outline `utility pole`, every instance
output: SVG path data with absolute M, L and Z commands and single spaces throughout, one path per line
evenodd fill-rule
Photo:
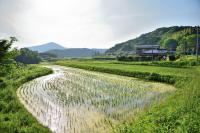
M 152 46 L 152 63 L 154 59 L 153 52 L 153 44 Z
M 199 40 L 198 33 L 199 35 L 198 30 L 198 25 L 197 28 L 197 37 L 196 50 L 196 58 L 198 63 L 198 56 L 199 48 L 199 44 L 198 46 L 199 41 L 198 38 Z

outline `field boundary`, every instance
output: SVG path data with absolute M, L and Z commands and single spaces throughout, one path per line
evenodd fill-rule
M 185 80 L 188 78 L 186 77 L 175 76 L 169 75 L 164 75 L 153 72 L 154 73 L 147 72 L 133 71 L 129 71 L 117 69 L 112 69 L 101 67 L 87 66 L 71 64 L 65 64 L 61 63 L 57 62 L 59 63 L 56 62 L 55 64 L 63 66 L 65 66 L 77 68 L 83 69 L 91 71 L 105 72 L 106 73 L 114 74 L 118 75 L 131 77 L 138 78 L 150 81 L 162 82 L 165 83 L 172 84 L 172 85 L 176 83 L 177 80 Z

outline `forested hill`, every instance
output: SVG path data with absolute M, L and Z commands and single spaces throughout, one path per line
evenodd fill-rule
M 187 26 L 183 26 L 177 27 L 179 26 L 172 26 L 174 27 L 170 27 L 166 28 L 167 27 L 160 28 L 148 33 L 144 34 L 143 33 L 140 37 L 121 43 L 117 44 L 113 47 L 107 50 L 106 53 L 109 54 L 116 55 L 123 54 L 134 53 L 135 51 L 136 46 L 141 45 L 160 45 L 164 48 L 170 49 L 171 48 L 175 49 L 176 50 L 181 53 L 185 52 L 189 52 L 191 53 L 195 51 L 195 46 L 194 48 L 196 37 L 196 27 Z

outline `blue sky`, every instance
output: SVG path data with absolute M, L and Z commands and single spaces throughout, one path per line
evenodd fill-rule
M 153 30 L 160 27 L 178 26 L 185 25 L 192 25 L 190 26 L 200 25 L 200 0 L 83 0 L 18 0 L 0 0 L 0 11 L 1 15 L 0 20 L 0 37 L 15 36 L 20 40 L 16 46 L 21 47 L 41 44 L 54 41 L 66 47 L 108 48 L 118 43 L 137 37 L 142 34 Z

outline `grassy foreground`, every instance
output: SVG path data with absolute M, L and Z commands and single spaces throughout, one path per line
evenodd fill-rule
M 173 83 L 177 87 L 177 91 L 173 94 L 169 96 L 166 100 L 158 105 L 153 106 L 150 110 L 143 112 L 130 123 L 124 123 L 115 128 L 113 132 L 128 133 L 135 133 L 142 132 L 140 133 L 159 132 L 178 132 L 183 133 L 187 132 L 192 133 L 199 133 L 200 131 L 200 82 L 199 84 L 200 78 L 200 67 L 183 68 L 165 67 L 151 66 L 135 65 L 115 64 L 107 62 L 87 61 L 57 61 L 55 64 L 66 66 L 73 67 L 95 71 L 105 72 L 110 73 L 141 78 L 142 79 L 146 79 L 155 81 L 159 81 L 169 83 Z M 185 76 L 187 78 L 181 78 Z
M 196 72 L 194 78 L 189 78 L 188 80 L 184 81 L 177 81 L 176 86 L 178 89 L 175 94 L 172 95 L 164 102 L 154 106 L 149 111 L 145 112 L 140 116 L 134 120 L 130 123 L 125 123 L 117 128 L 116 128 L 115 132 L 125 133 L 140 132 L 168 132 L 189 133 L 199 133 L 200 131 L 200 102 L 199 104 L 200 98 L 200 82 L 199 84 L 200 78 L 200 69 L 199 67 L 194 70 L 191 70 Z
M 37 77 L 48 74 L 52 72 L 51 70 L 46 68 L 40 67 L 33 65 L 23 66 L 25 65 L 8 64 L 10 65 L 0 66 L 0 133 L 49 133 L 50 131 L 48 128 L 44 127 L 40 124 L 38 122 L 23 106 L 20 102 L 17 97 L 16 91 L 20 85 Z

